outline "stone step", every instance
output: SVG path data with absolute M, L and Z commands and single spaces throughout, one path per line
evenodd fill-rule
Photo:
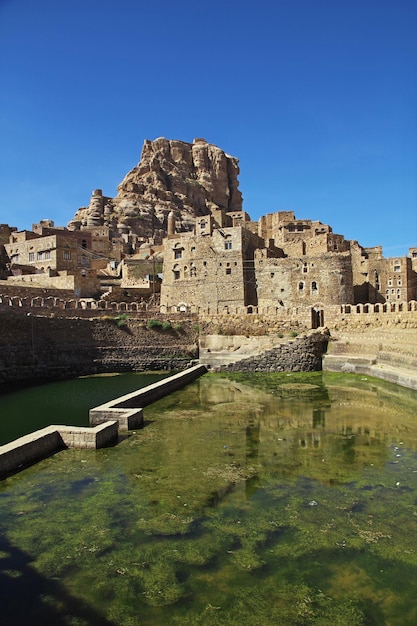
M 377 360 L 378 364 L 384 364 L 388 365 L 392 367 L 398 367 L 406 369 L 413 370 L 417 372 L 417 356 L 411 355 L 405 353 L 401 353 L 382 351 L 377 353 Z

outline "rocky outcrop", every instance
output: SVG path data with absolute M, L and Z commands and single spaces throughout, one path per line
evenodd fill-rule
M 175 214 L 177 232 L 193 230 L 195 216 L 209 214 L 212 209 L 223 209 L 227 211 L 242 211 L 242 198 L 238 187 L 239 161 L 214 145 L 208 143 L 203 139 L 195 139 L 193 143 L 158 138 L 154 141 L 145 140 L 139 164 L 131 170 L 120 184 L 116 198 L 104 197 L 100 189 L 94 190 L 89 206 L 79 209 L 68 226 L 71 230 L 108 226 L 111 230 L 113 236 L 134 236 L 137 240 L 153 238 L 156 244 L 166 235 L 168 215 L 173 210 Z

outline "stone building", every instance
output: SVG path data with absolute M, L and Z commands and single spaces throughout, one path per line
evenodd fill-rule
M 17 231 L 10 234 L 9 243 L 4 245 L 9 261 L 9 271 L 12 277 L 9 281 L 23 286 L 29 283 L 45 287 L 72 289 L 79 295 L 86 296 L 99 293 L 99 284 L 96 268 L 93 267 L 93 257 L 91 233 L 73 233 L 65 229 L 54 228 L 53 223 L 49 221 L 45 226 L 45 221 L 33 226 L 33 231 Z
M 196 219 L 195 233 L 176 235 L 170 232 L 164 242 L 164 250 L 163 279 L 161 289 L 161 310 L 193 308 L 214 309 L 222 308 L 226 313 L 229 308 L 257 304 L 254 266 L 254 258 L 255 250 L 263 245 L 263 240 L 256 234 L 244 227 L 244 216 L 238 217 L 236 213 L 229 215 L 224 212 L 218 212 L 215 219 L 211 214 Z M 234 220 L 239 220 L 239 226 L 231 226 Z
M 416 281 L 417 249 L 410 249 L 410 257 L 384 259 L 381 247 L 363 248 L 355 241 L 344 240 L 343 235 L 335 234 L 330 226 L 317 221 L 296 219 L 292 211 L 277 212 L 260 218 L 259 222 L 252 222 L 244 211 L 226 212 L 218 209 L 209 215 L 197 218 L 194 232 L 176 234 L 173 213 L 168 219 L 168 235 L 164 242 L 163 280 L 161 290 L 161 306 L 163 311 L 181 310 L 234 311 L 257 307 L 262 311 L 274 314 L 299 306 L 307 305 L 318 311 L 324 306 L 350 304 L 382 303 L 396 301 L 408 301 L 416 298 Z
M 272 315 L 283 315 L 303 306 L 319 312 L 325 306 L 384 304 L 406 302 L 417 298 L 417 248 L 411 248 L 409 256 L 384 258 L 381 246 L 366 248 L 333 232 L 332 227 L 316 220 L 296 218 L 292 210 L 268 213 L 255 222 L 243 209 L 238 180 L 238 160 L 200 137 L 190 143 L 162 138 L 144 142 L 140 162 L 125 177 L 118 187 L 116 197 L 105 196 L 101 189 L 94 189 L 88 205 L 79 209 L 66 227 L 56 228 L 52 220 L 44 220 L 32 226 L 32 231 L 17 232 L 5 225 L 0 225 L 0 278 L 58 288 L 73 289 L 76 295 L 95 296 L 100 289 L 110 297 L 117 288 L 122 296 L 148 293 L 150 303 L 156 303 L 161 279 L 160 303 L 162 311 L 184 310 L 243 313 L 258 308 Z M 162 273 L 158 266 L 163 261 Z

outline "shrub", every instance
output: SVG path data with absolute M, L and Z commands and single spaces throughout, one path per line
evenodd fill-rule
M 181 331 L 182 329 L 182 325 L 180 323 L 176 323 L 173 327 L 173 329 L 177 332 Z
M 170 321 L 164 321 L 162 324 L 162 330 L 167 330 L 171 329 L 171 325 Z
M 277 338 L 283 338 L 284 336 L 285 335 L 281 332 L 279 332 L 277 336 L 279 337 Z
M 298 332 L 294 330 L 292 332 L 291 330 L 290 336 L 292 337 L 296 337 L 298 336 Z
M 161 327 L 162 325 L 162 324 L 159 320 L 151 319 L 147 321 L 147 327 L 150 329 L 156 329 Z

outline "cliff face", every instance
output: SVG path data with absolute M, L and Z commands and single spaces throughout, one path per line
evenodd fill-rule
M 207 214 L 213 209 L 221 208 L 230 211 L 242 210 L 242 198 L 238 186 L 238 160 L 203 139 L 195 139 L 192 144 L 180 141 L 160 138 L 153 141 L 145 140 L 139 164 L 130 171 L 118 187 L 118 195 L 114 198 L 103 197 L 100 190 L 94 191 L 89 206 L 79 209 L 68 227 L 73 230 L 101 226 L 109 226 L 114 235 L 129 234 L 144 239 L 152 237 L 158 242 L 167 232 L 167 217 L 170 211 L 175 211 L 177 231 L 193 230 L 195 216 Z

